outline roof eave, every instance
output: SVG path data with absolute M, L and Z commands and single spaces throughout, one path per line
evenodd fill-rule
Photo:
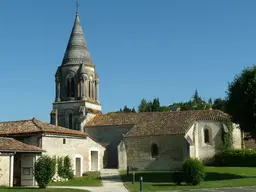
M 14 150 L 8 149 L 4 150 L 0 149 L 0 152 L 8 152 L 15 153 L 19 152 L 28 153 L 38 153 L 47 152 L 44 150 Z

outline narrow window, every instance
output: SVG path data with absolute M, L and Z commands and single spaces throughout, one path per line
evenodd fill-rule
M 89 80 L 88 85 L 88 89 L 89 97 L 91 97 L 91 82 Z
M 153 143 L 151 146 L 151 157 L 153 158 L 157 156 L 158 156 L 158 148 L 157 144 Z
M 77 93 L 78 97 L 81 97 L 81 85 L 82 84 L 78 83 L 77 88 L 78 92 Z
M 70 81 L 71 80 L 67 79 L 67 94 L 69 98 L 70 96 Z
M 72 77 L 71 79 L 67 79 L 67 93 L 68 97 L 74 97 L 75 95 L 75 85 L 74 80 Z
M 73 120 L 72 117 L 72 113 L 69 114 L 69 120 L 68 118 L 69 122 L 69 128 L 72 129 Z
M 66 144 L 66 139 L 63 139 L 63 144 Z
M 206 129 L 204 131 L 204 141 L 205 143 L 209 143 L 209 131 L 210 130 Z
M 70 96 L 73 97 L 75 96 L 75 85 L 74 80 L 72 77 L 70 84 L 71 84 L 70 87 Z

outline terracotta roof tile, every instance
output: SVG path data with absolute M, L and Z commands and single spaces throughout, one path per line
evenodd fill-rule
M 227 120 L 231 119 L 229 115 L 219 110 L 191 110 L 189 111 L 162 112 L 154 112 L 132 113 L 111 113 L 98 115 L 94 117 L 91 121 L 86 124 L 86 128 L 91 128 L 99 126 L 103 126 L 124 125 L 130 124 L 134 125 L 132 129 L 126 134 L 126 137 L 138 136 L 157 135 L 164 135 L 185 134 L 195 121 L 202 120 L 211 120 L 216 121 Z
M 4 122 L 0 122 L 0 135 L 7 135 L 33 133 L 48 133 L 63 134 L 74 135 L 83 136 L 87 136 L 89 135 L 80 131 L 73 130 L 58 126 L 57 126 L 44 122 L 38 120 L 33 118 L 34 119 L 28 120 L 14 121 Z
M 45 151 L 40 148 L 32 145 L 28 145 L 22 142 L 16 140 L 12 138 L 4 137 L 0 137 L 0 152 L 3 151 L 12 151 L 10 152 L 19 151 L 23 151 L 38 152 L 42 152 Z

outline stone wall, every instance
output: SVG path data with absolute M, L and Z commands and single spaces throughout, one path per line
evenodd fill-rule
M 42 148 L 47 151 L 46 154 L 52 156 L 56 155 L 57 156 L 64 156 L 68 155 L 71 159 L 74 171 L 75 169 L 75 158 L 81 158 L 82 164 L 82 170 L 81 174 L 87 171 L 91 171 L 91 151 L 98 151 L 99 160 L 98 158 L 99 169 L 103 168 L 103 164 L 102 162 L 104 151 L 104 147 L 94 141 L 90 138 L 89 137 L 85 138 L 74 137 L 62 136 L 51 135 L 47 135 L 47 136 L 42 137 Z
M 129 167 L 141 170 L 173 170 L 180 169 L 185 158 L 188 157 L 188 146 L 186 141 L 183 135 L 176 135 L 174 136 L 157 136 L 139 137 L 125 138 L 124 141 L 125 147 L 127 154 L 127 164 Z M 151 157 L 151 144 L 157 144 L 158 148 L 158 152 L 159 152 L 157 157 Z M 125 160 L 119 162 L 120 169 L 125 168 Z M 124 153 L 120 150 L 121 144 L 119 150 L 119 159 L 123 158 L 120 156 Z
M 57 109 L 58 111 L 58 125 L 64 127 L 69 128 L 69 124 L 68 117 L 69 113 L 73 114 L 72 117 L 73 118 L 72 125 L 72 129 L 79 130 L 83 131 L 81 127 L 77 125 L 77 123 L 81 123 L 81 115 L 79 111 L 80 109 L 80 107 L 84 106 L 85 108 L 89 108 L 94 110 L 101 111 L 101 106 L 100 104 L 92 103 L 82 100 L 71 100 L 73 101 L 68 101 L 54 102 L 53 105 L 53 109 Z M 85 123 L 90 121 L 90 120 L 96 115 L 88 112 L 85 116 L 85 114 L 83 115 L 82 116 L 85 117 Z
M 223 145 L 222 137 L 223 129 L 223 125 L 221 122 L 215 121 L 198 121 L 192 126 L 186 134 L 185 137 L 187 140 L 191 140 L 190 151 L 190 157 L 195 157 L 200 159 L 201 160 L 206 160 L 210 158 L 216 154 L 216 153 L 222 149 Z M 241 140 L 241 133 L 239 129 L 234 125 L 233 138 L 233 144 L 234 148 L 236 148 L 241 149 L 242 145 Z M 204 132 L 205 128 L 209 130 L 209 142 L 205 144 L 204 136 Z
M 106 150 L 104 158 L 104 164 L 106 168 L 117 168 L 118 166 L 118 154 L 117 149 L 118 145 L 123 138 L 123 136 L 133 127 L 131 126 L 124 125 L 120 126 L 99 126 L 91 128 L 86 128 L 85 126 L 85 132 L 87 133 L 98 142 L 100 143 L 104 143 L 106 146 Z
M 127 153 L 126 149 L 125 142 L 121 141 L 118 146 L 118 169 L 122 170 L 126 170 L 127 168 Z
M 234 128 L 233 133 L 233 147 L 236 149 L 241 149 L 242 147 L 242 134 L 240 129 L 238 125 L 234 124 L 233 123 Z
M 196 123 L 196 129 L 195 133 L 199 134 L 198 135 L 198 141 L 197 149 L 199 153 L 198 154 L 199 159 L 203 160 L 206 159 L 210 158 L 217 152 L 221 150 L 223 146 L 222 135 L 222 123 L 221 123 L 217 121 L 198 121 L 200 122 Z M 205 143 L 204 140 L 204 129 L 208 129 L 209 131 L 209 143 Z
M 8 156 L 0 156 L 0 186 L 9 186 L 9 182 L 10 166 L 10 157 Z

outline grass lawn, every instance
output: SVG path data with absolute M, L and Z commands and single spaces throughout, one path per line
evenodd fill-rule
M 205 180 L 198 186 L 185 186 L 187 185 L 179 186 L 175 185 L 171 180 L 171 172 L 151 172 L 141 171 L 135 172 L 136 176 L 136 183 L 134 184 L 131 183 L 132 179 L 132 173 L 128 177 L 125 172 L 121 172 L 122 178 L 125 184 L 131 191 L 131 192 L 135 192 L 139 191 L 139 177 L 143 175 L 143 192 L 154 191 L 174 190 L 183 189 L 207 188 L 231 187 L 242 186 L 256 186 L 256 167 L 250 168 L 252 167 L 206 167 L 206 176 Z
M 50 183 L 50 186 L 102 186 L 102 185 L 100 177 L 100 173 L 98 172 L 88 172 L 86 176 L 75 178 L 68 181 L 60 182 Z
M 30 188 L 0 188 L 0 191 L 3 192 L 90 192 L 85 190 L 69 189 L 46 189 Z

